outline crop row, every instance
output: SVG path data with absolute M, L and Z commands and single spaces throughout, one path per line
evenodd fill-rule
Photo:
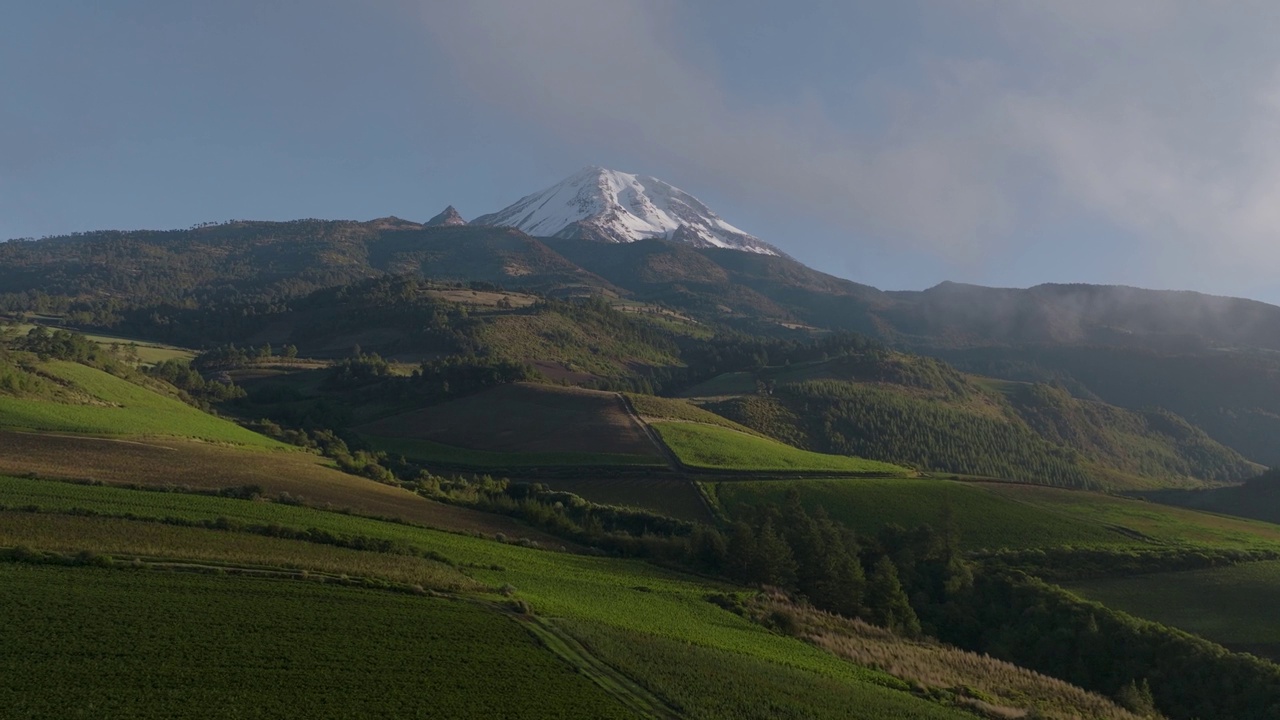
M 297 582 L 89 568 L 69 568 L 0 563 L 0 605 L 6 608 L 6 622 L 0 625 L 0 705 L 11 717 L 58 718 L 77 716 L 155 718 L 311 717 L 627 717 L 617 702 L 541 647 L 516 623 L 496 612 L 458 601 Z

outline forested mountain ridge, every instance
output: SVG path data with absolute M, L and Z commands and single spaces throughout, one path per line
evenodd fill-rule
M 892 353 L 851 354 L 825 361 L 759 368 L 715 379 L 686 391 L 687 396 L 705 396 L 708 408 L 756 430 L 806 449 L 899 462 L 923 469 L 1030 481 L 1070 487 L 1138 487 L 1154 484 L 1243 481 L 1262 469 L 1168 410 L 1139 412 L 1076 397 L 1053 385 L 991 381 L 959 373 L 935 359 Z
M 210 298 L 256 300 L 290 296 L 382 274 L 416 273 L 432 279 L 493 282 L 507 287 L 549 292 L 588 288 L 649 301 L 660 301 L 710 320 L 751 322 L 778 330 L 778 323 L 857 331 L 897 344 L 924 349 L 1044 344 L 1117 346 L 1184 352 L 1234 348 L 1280 348 L 1280 308 L 1261 302 L 1193 293 L 1079 284 L 1010 289 L 944 283 L 924 291 L 883 291 L 808 268 L 789 258 L 690 245 L 658 239 L 616 244 L 560 238 L 533 238 L 515 229 L 466 225 L 431 227 L 393 217 L 364 222 L 315 220 L 283 222 L 235 221 L 170 231 L 101 231 L 0 244 L 0 310 L 142 306 Z
M 0 244 L 0 312 L 49 312 L 80 328 L 123 328 L 144 319 L 188 322 L 211 306 L 265 306 L 370 278 L 408 274 L 444 282 L 479 283 L 551 297 L 600 296 L 685 318 L 703 333 L 725 330 L 782 338 L 803 338 L 830 331 L 855 331 L 896 347 L 939 357 L 970 373 L 1008 380 L 1055 384 L 1081 400 L 1100 400 L 1141 413 L 1164 407 L 1255 462 L 1280 464 L 1280 452 L 1272 439 L 1280 428 L 1280 357 L 1271 350 L 1280 342 L 1280 308 L 1258 302 L 1190 293 L 1088 285 L 1044 285 L 1024 290 L 987 288 L 946 283 L 922 292 L 887 292 L 819 272 L 791 259 L 652 239 L 622 244 L 559 238 L 533 238 L 515 229 L 469 225 L 429 227 L 394 217 L 364 222 L 305 220 L 284 223 L 239 221 L 172 231 L 100 232 Z M 242 340 L 279 343 L 282 334 L 263 331 Z M 342 344 L 324 350 L 340 355 Z

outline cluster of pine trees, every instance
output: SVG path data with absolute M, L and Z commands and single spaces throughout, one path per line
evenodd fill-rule
M 950 597 L 972 584 L 972 572 L 959 553 L 953 530 L 939 530 L 927 525 L 910 530 L 888 525 L 876 537 L 860 538 L 847 528 L 832 521 L 820 507 L 810 513 L 802 506 L 798 493 L 791 491 L 781 507 L 767 504 L 741 510 L 725 532 L 711 526 L 699 526 L 689 537 L 687 561 L 701 571 L 723 575 L 747 584 L 775 586 L 803 597 L 815 607 L 849 617 L 857 617 L 912 637 L 931 631 L 934 618 L 927 614 L 922 618 L 916 609 L 944 605 Z

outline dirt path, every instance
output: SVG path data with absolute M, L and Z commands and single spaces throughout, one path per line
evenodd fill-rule
M 504 615 L 522 626 L 550 652 L 563 660 L 639 716 L 661 720 L 676 720 L 681 717 L 679 712 L 631 678 L 594 655 L 587 647 L 547 619 L 517 611 L 512 607 L 481 597 L 467 594 L 432 591 L 434 595 L 473 604 Z M 280 567 L 231 563 L 197 562 L 142 556 L 122 556 L 107 563 L 119 569 L 218 574 L 312 582 L 319 580 L 353 586 L 363 586 L 365 578 Z
M 634 423 L 642 430 L 672 471 L 681 475 L 690 469 L 683 465 L 675 454 L 661 439 L 657 432 L 643 420 L 629 399 L 624 395 L 618 392 L 617 397 L 623 408 Z
M 551 621 L 532 615 L 521 614 L 499 607 L 503 611 L 520 623 L 550 651 L 564 660 L 593 682 L 613 696 L 629 709 L 644 717 L 662 720 L 676 720 L 683 715 L 628 676 L 607 664 L 576 639 L 556 626 Z

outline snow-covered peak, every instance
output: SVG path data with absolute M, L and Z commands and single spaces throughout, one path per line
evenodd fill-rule
M 530 235 L 557 237 L 579 237 L 619 243 L 651 238 L 672 239 L 703 247 L 719 247 L 771 255 L 783 254 L 763 241 L 727 223 L 693 196 L 656 178 L 589 166 L 549 188 L 525 197 L 503 210 L 476 218 L 472 224 L 515 227 Z

